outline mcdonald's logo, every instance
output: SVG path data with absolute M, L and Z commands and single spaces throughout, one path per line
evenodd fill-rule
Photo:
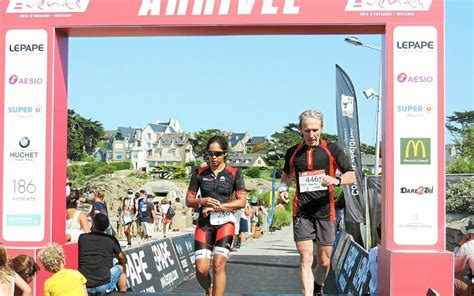
M 405 164 L 422 165 L 431 164 L 431 143 L 430 138 L 400 138 L 400 164 Z

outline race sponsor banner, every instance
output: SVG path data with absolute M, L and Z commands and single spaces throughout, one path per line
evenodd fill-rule
M 361 159 L 357 103 L 355 91 L 352 83 L 349 77 L 339 65 L 336 65 L 336 107 L 338 144 L 350 159 L 356 176 L 356 183 L 350 185 L 343 186 L 346 209 L 346 215 L 345 219 L 349 222 L 354 222 L 361 223 L 365 222 L 365 201 L 361 187 L 363 181 Z
M 186 280 L 174 248 L 171 239 L 162 239 L 164 240 L 155 241 L 137 248 L 124 250 L 128 260 L 127 267 L 127 275 L 128 285 L 133 291 L 140 292 L 168 292 Z
M 341 230 L 336 233 L 336 238 L 334 243 L 332 252 L 331 257 L 331 265 L 333 268 L 333 270 L 337 263 L 336 259 L 340 257 L 340 253 L 344 243 L 345 239 L 348 235 L 344 230 Z
M 195 268 L 194 245 L 194 235 L 189 234 L 187 235 L 179 236 L 171 238 L 174 247 L 181 267 L 186 279 L 194 277 L 195 273 Z
M 394 29 L 393 57 L 394 111 L 394 147 L 393 230 L 393 238 L 395 243 L 399 245 L 424 246 L 431 249 L 439 241 L 438 232 L 440 215 L 439 210 L 439 200 L 445 199 L 443 193 L 439 193 L 438 174 L 438 152 L 437 148 L 438 138 L 438 122 L 438 33 L 436 27 L 426 26 L 399 26 Z
M 347 252 L 343 261 L 342 267 L 337 278 L 337 284 L 340 293 L 347 294 L 364 295 L 370 280 L 368 265 L 368 253 L 359 245 L 355 241 L 350 241 Z

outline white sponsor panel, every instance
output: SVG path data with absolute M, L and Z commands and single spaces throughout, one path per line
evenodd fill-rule
M 348 0 L 344 11 L 428 11 L 431 6 L 432 0 Z
M 405 26 L 395 28 L 394 33 L 393 55 L 394 99 L 394 177 L 394 242 L 400 245 L 434 245 L 438 239 L 438 181 L 437 153 L 438 129 L 437 112 L 433 112 L 433 106 L 437 106 L 438 95 L 437 90 L 437 33 L 436 28 L 428 26 Z M 410 80 L 407 73 L 415 73 L 419 78 Z
M 4 130 L 3 173 L 3 228 L 1 232 L 4 239 L 8 241 L 43 241 L 45 234 L 45 198 L 46 112 L 47 90 L 46 86 L 47 68 L 47 46 L 48 36 L 45 30 L 9 30 L 6 34 L 5 69 Z
M 90 0 L 10 0 L 7 8 L 6 13 L 61 13 L 86 12 Z

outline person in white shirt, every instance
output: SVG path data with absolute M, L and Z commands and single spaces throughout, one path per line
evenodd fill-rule
M 472 278 L 472 274 L 464 276 L 466 267 L 470 267 L 472 272 L 474 269 L 474 225 L 472 225 L 472 228 L 465 228 L 463 232 L 467 234 L 465 238 L 460 242 L 458 247 L 456 247 L 454 251 L 455 255 L 454 257 L 455 273 L 455 282 L 454 286 L 456 295 L 463 296 L 471 295 Z

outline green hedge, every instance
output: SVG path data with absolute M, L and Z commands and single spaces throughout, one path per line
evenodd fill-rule
M 474 178 L 470 177 L 465 179 L 458 183 L 454 183 L 449 185 L 446 193 L 446 208 L 447 212 L 452 213 L 459 213 L 474 214 Z
M 278 228 L 277 229 L 291 224 L 292 217 L 292 213 L 282 208 L 276 208 L 274 215 L 273 220 L 271 227 L 276 228 Z
M 127 161 L 119 162 L 106 164 L 101 162 L 89 162 L 85 164 L 73 164 L 68 166 L 67 169 L 68 178 L 73 184 L 74 188 L 81 187 L 89 180 L 95 177 L 106 174 L 110 174 L 116 171 L 120 170 L 129 169 L 132 167 L 132 163 Z

